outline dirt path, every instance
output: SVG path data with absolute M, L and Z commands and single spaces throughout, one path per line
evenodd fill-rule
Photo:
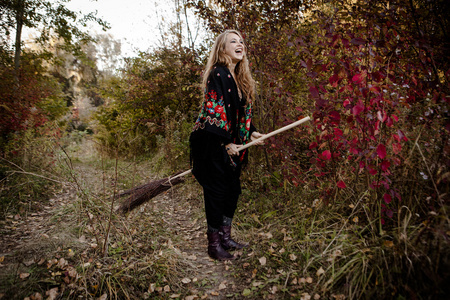
M 82 232 L 74 230 L 74 221 L 83 217 L 73 209 L 80 197 L 80 188 L 68 183 L 37 211 L 32 211 L 22 214 L 10 215 L 1 223 L 0 248 L 0 279 L 3 283 L 0 292 L 0 299 L 6 299 L 11 295 L 21 295 L 16 298 L 24 300 L 23 293 L 32 299 L 48 298 L 55 299 L 72 288 L 81 289 L 79 282 L 81 275 L 80 266 L 85 267 L 91 262 L 96 264 L 99 269 L 108 271 L 108 259 L 96 261 L 92 253 L 99 253 L 94 230 L 89 234 L 90 225 L 84 225 Z M 175 285 L 173 277 L 171 288 L 166 290 L 165 287 L 152 285 L 152 282 L 143 282 L 149 287 L 145 297 L 151 298 L 198 299 L 216 299 L 235 298 L 240 293 L 232 275 L 230 262 L 215 262 L 207 256 L 206 226 L 203 211 L 202 199 L 199 188 L 182 187 L 173 189 L 154 198 L 121 221 L 129 232 L 135 232 L 139 235 L 140 228 L 133 228 L 138 220 L 150 214 L 154 220 L 159 217 L 160 225 L 165 229 L 168 242 L 157 246 L 159 251 L 172 250 L 183 269 L 174 276 L 180 281 Z M 82 184 L 93 188 L 92 194 L 99 192 L 102 182 L 102 172 L 98 164 L 93 164 L 92 144 L 87 144 L 74 154 L 74 161 L 78 161 L 74 169 L 74 173 Z M 31 291 L 15 294 L 14 289 L 20 289 L 28 285 Z M 139 224 L 146 230 L 150 230 L 155 223 Z M 81 254 L 80 261 L 74 260 L 79 256 L 71 256 L 72 249 Z M 72 265 L 77 266 L 77 275 L 71 278 Z M 112 185 L 113 175 L 106 175 L 108 185 Z M 50 280 L 52 284 L 42 286 L 41 281 Z M 142 249 L 141 254 L 150 255 L 148 251 Z M 151 245 L 139 245 L 143 249 Z M 131 241 L 135 237 L 131 234 Z
M 173 235 L 181 236 L 181 244 L 175 245 L 180 250 L 183 256 L 189 261 L 192 268 L 190 271 L 191 275 L 182 279 L 185 283 L 195 282 L 200 283 L 205 282 L 204 286 L 200 288 L 193 288 L 191 291 L 192 295 L 201 294 L 209 297 L 207 299 L 225 299 L 227 296 L 232 297 L 237 291 L 237 287 L 230 272 L 231 262 L 218 262 L 209 258 L 207 254 L 207 243 L 205 222 L 203 216 L 199 214 L 199 207 L 198 203 L 191 203 L 182 197 L 173 197 L 169 193 L 154 201 L 157 207 L 162 208 L 165 215 L 165 219 L 169 227 L 173 229 Z

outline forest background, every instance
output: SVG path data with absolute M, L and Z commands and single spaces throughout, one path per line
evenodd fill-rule
M 15 231 L 14 223 L 43 209 L 51 198 L 68 186 L 76 190 L 76 197 L 61 211 L 54 222 L 70 219 L 69 231 L 78 238 L 93 238 L 98 242 L 87 250 L 67 244 L 39 248 L 47 265 L 35 263 L 24 264 L 19 251 L 2 253 L 2 297 L 36 298 L 57 287 L 59 297 L 101 297 L 106 294 L 113 298 L 205 298 L 205 293 L 190 294 L 193 282 L 182 281 L 189 266 L 174 254 L 164 257 L 168 238 L 163 242 L 164 223 L 152 223 L 147 242 L 157 240 L 145 253 L 145 267 L 137 268 L 131 258 L 137 255 L 134 222 L 145 215 L 141 209 L 125 217 L 114 212 L 118 201 L 110 198 L 121 190 L 189 168 L 189 135 L 201 102 L 200 77 L 214 36 L 228 28 L 238 29 L 245 36 L 252 72 L 256 81 L 255 126 L 262 132 L 269 132 L 308 115 L 312 122 L 271 139 L 260 149 L 251 149 L 250 162 L 242 177 L 244 190 L 236 223 L 239 235 L 257 239 L 248 259 L 229 266 L 240 284 L 228 298 L 374 299 L 442 299 L 449 294 L 449 207 L 450 153 L 449 134 L 450 66 L 449 27 L 450 3 L 444 0 L 268 1 L 249 0 L 221 1 L 186 0 L 173 2 L 177 17 L 167 22 L 169 30 L 160 33 L 165 42 L 160 47 L 123 60 L 118 69 L 120 43 L 105 35 L 90 36 L 83 30 L 90 21 L 107 28 L 109 24 L 92 14 L 82 16 L 65 8 L 64 1 L 12 0 L 1 1 L 0 94 L 0 197 L 2 236 Z M 94 192 L 78 167 L 85 160 L 72 154 L 85 148 L 87 140 L 94 145 L 94 156 L 88 163 L 96 165 L 101 172 L 89 180 L 97 180 L 103 187 Z M 22 26 L 38 29 L 40 34 L 33 47 L 22 47 Z M 182 191 L 201 204 L 201 193 L 193 179 L 188 177 Z M 197 30 L 208 31 L 208 38 L 198 44 L 195 39 Z M 199 19 L 194 25 L 187 22 L 190 12 Z M 128 222 L 126 235 L 117 228 Z M 169 284 L 174 293 L 164 293 Z M 9 258 L 18 264 L 6 264 Z

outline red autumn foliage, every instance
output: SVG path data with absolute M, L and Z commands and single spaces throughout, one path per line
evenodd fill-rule
M 38 127 L 42 125 L 48 120 L 48 116 L 42 110 L 39 106 L 42 100 L 53 94 L 53 87 L 46 84 L 40 80 L 39 76 L 36 75 L 34 70 L 22 68 L 20 78 L 20 85 L 17 85 L 14 78 L 13 70 L 11 68 L 1 67 L 0 72 L 2 79 L 0 82 L 0 135 L 3 143 L 7 141 L 11 133 L 25 130 L 31 127 Z
M 444 1 L 408 1 L 404 0 L 384 1 L 329 1 L 317 10 L 311 11 L 307 18 L 300 20 L 288 12 L 309 8 L 310 2 L 279 1 L 268 9 L 267 1 L 216 1 L 223 9 L 217 14 L 203 5 L 203 1 L 191 1 L 214 32 L 219 32 L 225 28 L 237 28 L 243 32 L 247 41 L 252 68 L 258 83 L 257 112 L 260 117 L 259 128 L 269 131 L 293 121 L 302 115 L 311 115 L 313 119 L 311 126 L 304 126 L 287 135 L 283 135 L 272 140 L 268 151 L 272 167 L 284 174 L 285 179 L 297 186 L 299 182 L 320 190 L 327 202 L 350 188 L 358 194 L 369 190 L 371 196 L 368 202 L 374 217 L 392 217 L 402 198 L 400 194 L 410 192 L 404 188 L 404 176 L 411 176 L 418 181 L 423 180 L 418 173 L 427 168 L 411 158 L 411 153 L 417 154 L 414 141 L 425 150 L 424 159 L 438 157 L 433 170 L 441 170 L 450 164 L 448 108 L 449 99 L 450 60 L 447 41 L 448 27 L 440 15 L 448 9 Z M 430 182 L 423 182 L 431 186 L 430 197 L 439 203 L 439 186 L 432 187 Z M 443 188 L 449 180 L 444 178 L 439 181 Z M 255 22 L 247 22 L 250 15 Z

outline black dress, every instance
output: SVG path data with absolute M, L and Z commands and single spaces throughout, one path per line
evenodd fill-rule
M 241 151 L 240 155 L 231 157 L 227 153 L 225 146 L 230 143 L 245 144 L 250 140 L 251 133 L 256 130 L 252 123 L 252 105 L 239 97 L 237 86 L 229 70 L 224 66 L 216 66 L 209 75 L 204 101 L 190 137 L 192 167 L 192 173 L 203 188 L 205 201 L 205 208 L 208 225 L 217 229 L 221 224 L 223 216 L 233 217 L 238 198 L 241 192 L 240 176 L 242 165 L 246 163 L 248 150 Z

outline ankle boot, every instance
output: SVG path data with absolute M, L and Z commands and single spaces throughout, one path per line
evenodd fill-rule
M 222 247 L 226 250 L 236 250 L 241 249 L 248 246 L 247 244 L 241 244 L 235 241 L 231 238 L 231 226 L 221 226 L 219 230 L 220 234 L 221 242 Z
M 207 232 L 208 242 L 208 254 L 211 258 L 219 260 L 234 260 L 235 258 L 234 256 L 229 253 L 225 250 L 224 249 L 221 244 L 221 238 L 219 232 Z

